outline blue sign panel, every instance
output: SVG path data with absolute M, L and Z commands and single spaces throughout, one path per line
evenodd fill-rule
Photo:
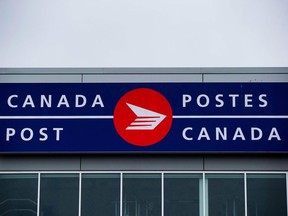
M 245 152 L 288 152 L 288 83 L 107 83 L 31 84 L 8 84 L 0 84 L 0 152 L 5 153 L 38 153 L 57 153 L 146 152 L 164 152 L 168 153 L 179 152 L 195 153 L 232 152 L 238 153 Z

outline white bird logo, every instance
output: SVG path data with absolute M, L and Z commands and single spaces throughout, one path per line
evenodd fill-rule
M 167 116 L 144 108 L 127 103 L 126 103 L 130 109 L 134 112 L 137 117 L 126 129 L 127 130 L 154 130 L 166 117 Z

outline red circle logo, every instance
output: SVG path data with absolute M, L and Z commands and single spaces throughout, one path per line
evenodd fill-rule
M 161 140 L 166 136 L 170 129 L 172 124 L 172 110 L 170 105 L 166 98 L 161 94 L 154 90 L 146 88 L 138 88 L 127 93 L 119 100 L 115 108 L 114 113 L 114 124 L 117 131 L 120 136 L 126 141 L 131 144 L 138 146 L 147 146 L 155 144 Z

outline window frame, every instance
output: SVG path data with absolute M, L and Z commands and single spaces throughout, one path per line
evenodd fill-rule
M 203 216 L 208 216 L 207 213 L 206 199 L 207 195 L 206 193 L 207 191 L 206 174 L 243 174 L 244 178 L 244 194 L 245 216 L 249 215 L 247 207 L 248 205 L 247 200 L 248 202 L 247 195 L 247 174 L 281 174 L 285 175 L 286 179 L 286 207 L 287 207 L 286 211 L 288 216 L 288 172 L 282 171 L 221 171 L 164 171 L 166 170 L 158 171 L 151 171 L 147 170 L 143 171 L 127 171 L 123 170 L 123 171 L 116 170 L 114 171 L 0 171 L 0 175 L 3 174 L 37 174 L 38 179 L 38 183 L 37 188 L 38 188 L 37 195 L 37 216 L 40 216 L 40 201 L 41 193 L 40 189 L 41 185 L 41 174 L 78 174 L 79 180 L 79 189 L 78 196 L 79 204 L 78 209 L 79 211 L 77 216 L 81 216 L 81 204 L 82 174 L 120 174 L 120 207 L 120 215 L 118 216 L 123 216 L 123 183 L 123 174 L 161 174 L 161 216 L 165 216 L 164 213 L 164 180 L 165 174 L 198 174 L 202 175 L 202 191 L 203 193 L 201 198 L 203 203 L 202 210 Z

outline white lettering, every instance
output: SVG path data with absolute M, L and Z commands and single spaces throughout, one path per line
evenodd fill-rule
M 6 131 L 6 141 L 8 142 L 12 140 L 12 137 L 16 137 L 16 135 L 21 138 L 21 140 L 26 142 L 29 141 L 38 139 L 38 140 L 43 142 L 48 140 L 48 135 L 50 139 L 50 137 L 52 133 L 51 131 L 54 131 L 55 133 L 55 141 L 60 141 L 62 133 L 63 130 L 64 132 L 64 128 L 50 128 L 52 129 L 45 128 L 41 128 L 37 130 L 34 131 L 32 128 L 24 128 L 18 131 L 17 132 L 15 128 L 7 128 Z M 50 130 L 50 133 L 47 132 Z
M 259 101 L 263 103 L 258 105 L 260 106 L 258 107 L 267 107 L 268 103 L 266 99 L 264 99 L 268 96 L 265 94 L 261 94 L 259 97 Z
M 86 97 L 83 95 L 76 95 L 75 98 L 75 107 L 77 108 L 84 107 L 86 105 L 87 101 Z M 82 100 L 82 103 L 80 103 L 80 100 Z
M 204 127 L 203 127 L 200 132 L 197 140 L 201 140 L 203 138 L 207 138 L 205 139 L 210 140 L 210 138 L 206 128 Z
M 279 142 L 281 140 L 280 136 L 276 128 L 274 128 L 276 127 L 272 128 L 268 139 L 269 141 L 273 139 L 274 138 L 276 138 Z
M 63 131 L 63 128 L 53 128 L 54 131 L 56 131 L 56 141 L 59 141 L 60 139 L 60 132 Z
M 260 128 L 252 127 L 251 130 L 251 139 L 252 141 L 259 140 L 262 138 L 263 134 L 262 130 Z M 256 136 L 256 135 L 256 130 L 258 134 L 258 136 Z
M 12 99 L 14 98 L 18 98 L 18 95 L 12 95 L 8 97 L 7 103 L 9 107 L 13 108 L 17 108 L 19 106 L 17 105 L 12 104 Z
M 202 94 L 198 96 L 197 99 L 197 105 L 200 107 L 207 107 L 209 104 L 210 100 L 208 96 L 204 94 Z M 201 99 L 204 98 L 204 104 L 201 103 Z
M 233 138 L 233 140 L 237 140 L 235 139 L 239 138 L 243 140 L 245 140 L 245 137 L 243 133 L 241 128 L 239 127 L 238 127 L 235 132 Z
M 216 107 L 223 107 L 224 105 L 224 101 L 222 100 L 223 96 L 223 94 L 218 94 L 217 96 L 216 94 L 215 100 L 219 103 L 216 103 Z
M 43 108 L 44 106 L 48 107 L 52 107 L 52 95 L 48 95 L 48 99 L 47 96 L 43 95 L 41 95 L 40 100 L 40 107 Z
M 23 141 L 30 141 L 33 137 L 34 134 L 32 129 L 30 128 L 25 128 L 21 131 L 20 136 Z M 27 130 L 28 134 L 28 137 L 25 137 L 25 133 Z
M 16 133 L 15 129 L 13 128 L 7 128 L 6 131 L 6 141 L 10 141 L 10 137 L 14 136 Z
M 233 98 L 232 99 L 232 107 L 236 107 L 236 98 L 239 97 L 239 94 L 229 94 L 229 97 Z
M 94 101 L 92 105 L 92 107 L 96 107 L 94 106 L 99 105 L 102 107 L 104 107 L 104 104 L 102 100 L 101 95 L 96 95 Z
M 62 95 L 61 98 L 60 98 L 57 106 L 58 108 L 62 106 L 63 105 L 67 107 L 70 107 L 67 99 L 66 95 Z
M 244 97 L 245 103 L 245 107 L 253 107 L 252 100 L 253 95 L 249 94 L 245 94 Z
M 187 131 L 191 131 L 194 129 L 191 127 L 186 127 L 188 128 L 184 128 L 184 130 L 182 132 L 182 136 L 185 140 L 190 141 L 194 139 L 192 137 L 188 137 L 187 135 Z
M 183 94 L 185 95 L 182 95 L 182 107 L 186 107 L 186 104 L 192 101 L 192 96 L 187 94 Z
M 35 108 L 35 104 L 34 103 L 31 95 L 27 95 L 22 106 L 24 108 L 29 105 L 30 106 L 34 108 Z
M 222 139 L 223 140 L 227 140 L 227 127 L 224 127 L 222 131 L 219 127 L 216 127 L 216 140 L 220 140 L 220 135 Z
M 46 128 L 41 128 L 39 131 L 39 133 L 42 137 L 39 138 L 39 141 L 45 141 L 49 138 L 48 137 L 47 133 L 46 133 L 48 129 Z
M 239 139 L 244 141 L 246 138 L 252 141 L 256 141 L 261 140 L 265 137 L 268 141 L 272 141 L 270 140 L 275 139 L 281 142 L 281 138 L 277 128 L 273 127 L 270 132 L 268 138 L 268 133 L 266 137 L 265 135 L 264 137 L 264 132 L 261 128 L 255 127 L 251 127 L 250 129 L 250 133 L 244 134 L 244 133 L 241 127 L 237 127 L 235 130 L 231 129 L 229 131 L 229 127 L 215 127 L 213 130 L 212 128 L 210 129 L 205 127 L 197 128 L 187 127 L 183 129 L 182 134 L 183 139 L 190 141 L 194 140 L 192 130 L 197 134 L 194 136 L 198 135 L 197 140 L 199 141 L 205 139 L 208 141 L 212 140 L 217 141 L 221 140 L 226 141 L 228 140 L 230 136 L 228 136 L 229 133 L 234 135 L 230 138 L 233 142 L 234 141 Z M 214 134 L 212 131 L 214 130 Z

